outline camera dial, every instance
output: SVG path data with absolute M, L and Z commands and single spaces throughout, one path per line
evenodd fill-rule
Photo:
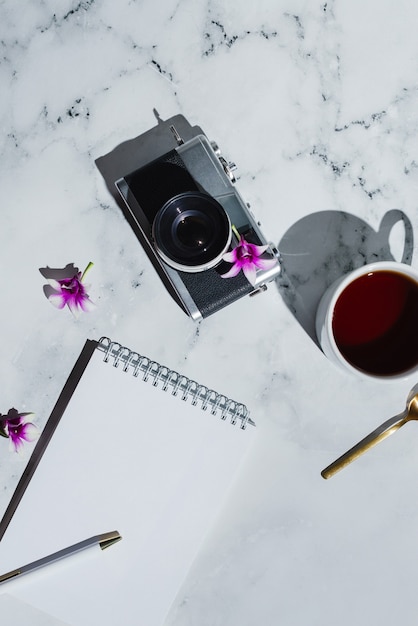
M 223 208 L 213 197 L 205 193 L 197 192 L 186 192 L 175 196 L 166 202 L 156 215 L 152 227 L 152 234 L 156 250 L 159 255 L 165 262 L 176 270 L 188 272 L 200 272 L 214 267 L 218 264 L 229 247 L 232 235 L 230 220 Z

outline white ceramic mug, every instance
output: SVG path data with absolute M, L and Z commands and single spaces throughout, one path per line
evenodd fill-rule
M 359 287 L 361 278 L 363 287 L 367 289 L 367 280 L 376 278 L 376 272 L 380 281 L 384 278 L 381 273 L 390 274 L 390 281 L 398 280 L 411 286 L 409 302 L 413 303 L 413 310 L 417 312 L 418 292 L 418 271 L 406 264 L 388 261 L 373 263 L 360 267 L 338 279 L 326 290 L 318 306 L 316 317 L 316 333 L 324 354 L 333 362 L 354 374 L 383 381 L 403 379 L 418 371 L 418 313 L 416 317 L 416 326 L 407 328 L 408 324 L 398 320 L 396 328 L 401 340 L 409 347 L 402 351 L 398 350 L 399 366 L 390 372 L 391 365 L 387 365 L 385 371 L 377 373 L 376 368 L 365 367 L 357 360 L 347 356 L 348 353 L 336 337 L 337 331 L 336 321 L 339 309 Z M 364 349 L 370 356 L 380 340 L 380 346 L 385 346 L 385 339 L 396 325 L 390 321 L 387 332 L 379 338 L 363 342 L 359 339 L 353 342 L 354 350 Z M 356 311 L 360 319 L 367 307 L 359 305 L 353 312 L 352 318 L 354 325 Z M 395 301 L 389 297 L 391 288 L 381 292 L 388 301 L 388 308 Z M 406 315 L 410 316 L 411 307 L 405 305 L 404 310 Z M 403 353 L 407 357 L 403 368 L 400 363 Z M 400 341 L 395 346 L 402 345 Z M 390 355 L 390 349 L 385 355 Z M 393 364 L 397 359 L 393 358 Z

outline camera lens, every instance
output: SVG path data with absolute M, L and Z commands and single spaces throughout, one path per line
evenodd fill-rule
M 173 229 L 177 236 L 180 243 L 186 247 L 192 249 L 203 249 L 211 240 L 213 238 L 212 225 L 199 214 L 189 212 L 185 214 L 181 214 Z
M 228 248 L 231 240 L 231 227 L 229 219 L 222 206 L 213 198 L 207 194 L 196 192 L 186 192 L 171 198 L 160 210 L 157 214 L 153 224 L 153 237 L 157 252 L 166 263 L 178 270 L 189 272 L 197 272 L 206 270 L 217 265 Z

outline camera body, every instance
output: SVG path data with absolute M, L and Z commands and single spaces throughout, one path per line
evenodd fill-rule
M 242 199 L 234 185 L 233 164 L 227 163 L 220 153 L 219 148 L 202 133 L 184 142 L 175 129 L 171 127 L 177 145 L 170 151 L 116 181 L 116 186 L 125 203 L 125 214 L 163 282 L 173 297 L 186 313 L 195 320 L 203 319 L 246 295 L 253 295 L 266 289 L 266 285 L 280 274 L 280 262 L 276 263 L 273 268 L 266 270 L 257 269 L 255 285 L 251 284 L 242 272 L 231 278 L 222 278 L 221 274 L 226 273 L 232 265 L 222 260 L 223 255 L 238 244 L 237 234 L 255 245 L 268 246 L 265 254 L 278 259 L 279 254 L 275 247 L 266 241 L 248 207 Z

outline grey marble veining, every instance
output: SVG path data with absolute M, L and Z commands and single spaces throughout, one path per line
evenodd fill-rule
M 248 472 L 242 475 L 223 514 L 197 558 L 167 621 L 170 626 L 332 625 L 416 625 L 416 583 L 418 436 L 412 423 L 326 483 L 319 471 L 383 421 L 402 411 L 413 380 L 384 385 L 350 377 L 329 364 L 319 349 L 312 329 L 315 309 L 323 289 L 335 278 L 369 260 L 392 258 L 416 265 L 418 165 L 417 9 L 411 2 L 262 0 L 256 3 L 213 0 L 166 0 L 157 4 L 149 0 L 27 1 L 0 3 L 1 158 L 0 273 L 2 349 L 0 354 L 1 414 L 11 407 L 35 412 L 37 424 L 42 428 L 86 338 L 108 336 L 248 404 L 260 432 Z M 120 150 L 113 167 L 124 170 L 124 149 L 157 124 L 156 111 L 163 121 L 179 115 L 204 131 L 238 167 L 238 188 L 261 224 L 266 237 L 280 247 L 284 274 L 260 296 L 244 299 L 196 324 L 183 313 L 167 293 L 125 219 L 105 175 L 102 157 Z M 57 311 L 45 298 L 40 267 L 61 268 L 72 262 L 82 270 L 92 260 L 89 292 L 97 309 L 74 320 L 69 310 Z M 32 448 L 28 445 L 22 458 L 9 452 L 6 440 L 0 439 L 0 510 L 4 510 Z M 146 152 L 158 149 L 150 141 Z

